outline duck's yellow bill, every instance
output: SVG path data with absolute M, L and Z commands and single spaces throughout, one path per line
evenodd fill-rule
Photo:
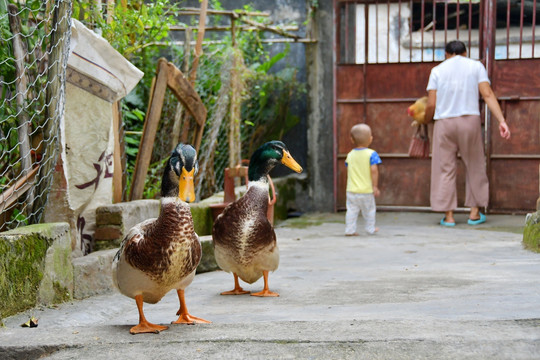
M 189 172 L 183 167 L 179 180 L 179 198 L 184 201 L 189 203 L 195 201 L 194 180 L 194 175 L 195 167 Z
M 304 170 L 302 168 L 290 154 L 287 150 L 283 150 L 283 156 L 281 162 L 286 166 L 298 173 L 300 173 Z

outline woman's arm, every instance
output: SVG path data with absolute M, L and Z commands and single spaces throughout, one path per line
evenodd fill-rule
M 500 136 L 505 139 L 509 139 L 511 134 L 497 99 L 489 83 L 487 82 L 482 82 L 478 84 L 480 94 L 486 103 L 489 109 L 493 115 L 499 123 L 499 128 Z

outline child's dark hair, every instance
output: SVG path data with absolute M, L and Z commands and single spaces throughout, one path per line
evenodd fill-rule
M 465 45 L 462 41 L 456 40 L 455 40 L 448 42 L 445 48 L 445 52 L 451 55 L 460 55 L 466 52 L 466 47 Z

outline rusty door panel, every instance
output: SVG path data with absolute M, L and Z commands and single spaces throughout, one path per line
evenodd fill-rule
M 539 162 L 535 159 L 514 159 L 510 160 L 498 159 L 491 160 L 492 174 L 490 181 L 490 201 L 491 207 L 500 211 L 510 211 L 521 212 L 528 211 L 535 208 L 538 194 L 539 184 Z
M 336 80 L 337 90 L 336 97 L 338 100 L 357 99 L 363 97 L 364 91 L 363 85 L 364 83 L 364 79 L 362 67 L 357 65 L 341 65 L 337 67 L 336 76 Z
M 350 128 L 355 124 L 364 122 L 364 105 L 357 103 L 339 103 L 336 110 L 336 118 L 338 119 L 337 126 L 337 131 L 339 135 L 338 148 L 338 154 L 345 154 L 351 149 L 352 145 L 350 138 Z
M 407 98 L 414 99 L 426 94 L 426 88 L 429 77 L 430 71 L 437 64 L 431 63 L 406 63 L 404 64 L 373 64 L 367 65 L 366 78 L 366 94 L 368 99 L 400 99 Z
M 539 98 L 540 94 L 540 68 L 539 59 L 521 59 L 519 60 L 505 60 L 495 61 L 493 70 L 493 74 L 491 79 L 494 91 L 499 98 L 512 98 L 517 99 L 516 97 L 522 98 L 531 97 Z
M 410 126 L 411 121 L 406 112 L 407 107 L 411 104 L 410 100 L 400 102 L 379 102 L 367 104 L 367 118 L 364 122 L 364 105 L 356 103 L 339 103 L 337 107 L 337 130 L 339 135 L 338 148 L 338 152 L 341 156 L 347 153 L 352 149 L 352 144 L 349 138 L 349 132 L 351 127 L 356 124 L 365 122 L 372 128 L 372 132 L 374 139 L 371 147 L 381 154 L 400 154 L 404 156 L 407 154 L 410 140 L 414 132 L 414 128 Z
M 492 120 L 488 165 L 490 184 L 490 208 L 506 212 L 526 212 L 535 208 L 539 190 L 540 130 L 540 78 L 540 64 L 538 59 L 522 59 L 518 60 L 503 60 L 495 61 L 492 79 L 492 84 L 512 133 L 511 139 L 507 141 L 500 138 L 496 120 Z
M 380 177 L 379 181 L 381 196 L 376 199 L 377 206 L 381 208 L 390 207 L 394 208 L 401 206 L 428 207 L 430 202 L 430 181 L 431 163 L 430 159 L 393 158 L 389 157 L 383 159 L 383 163 L 379 167 Z M 458 206 L 462 207 L 464 202 L 465 192 L 465 175 L 463 162 L 459 161 L 458 166 L 457 186 L 458 192 Z
M 337 200 L 340 205 L 340 208 L 345 208 L 346 202 L 346 193 L 347 175 L 345 163 L 345 157 L 342 157 L 338 158 L 337 168 L 338 176 L 338 182 L 337 186 L 341 191 L 338 192 L 338 198 Z
M 512 133 L 510 140 L 504 140 L 500 137 L 498 128 L 497 121 L 492 119 L 493 125 L 491 128 L 492 139 L 491 152 L 494 155 L 511 155 L 516 158 L 522 155 L 537 155 L 540 160 L 540 101 L 523 101 L 501 100 L 501 106 L 502 108 Z
M 381 195 L 376 200 L 378 206 L 392 206 L 396 205 L 411 206 L 426 206 L 429 202 L 430 174 L 430 159 L 419 160 L 407 158 L 384 158 L 383 163 L 379 166 L 380 176 L 380 184 Z
M 371 147 L 383 156 L 386 154 L 398 154 L 406 156 L 407 154 L 411 138 L 415 130 L 410 125 L 411 121 L 406 112 L 407 107 L 412 103 L 409 100 L 404 102 L 392 102 L 370 103 L 367 107 L 367 119 L 366 123 L 371 126 L 374 139 Z

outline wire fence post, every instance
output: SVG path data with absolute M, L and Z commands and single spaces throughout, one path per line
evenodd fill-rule
M 52 138 L 54 132 L 57 132 L 60 126 L 60 120 L 64 113 L 65 97 L 65 83 L 67 63 L 69 54 L 69 42 L 71 35 L 71 1 L 66 1 L 62 0 L 55 3 L 59 4 L 53 9 L 53 26 L 51 36 L 51 44 L 57 44 L 51 50 L 49 58 L 48 80 L 50 85 L 47 88 L 46 98 L 47 108 L 47 118 L 55 120 L 47 123 L 44 129 L 45 137 Z M 58 153 L 59 143 L 57 141 L 53 148 L 52 146 L 47 149 L 48 161 L 44 162 L 40 168 L 38 179 L 44 178 L 46 174 L 50 174 L 53 170 L 56 163 L 56 158 Z M 45 206 L 52 181 L 52 176 L 48 181 L 40 182 L 38 186 L 38 192 L 44 194 L 34 202 L 34 213 L 38 214 L 38 209 L 42 209 Z M 33 222 L 39 222 L 40 218 L 35 218 Z M 38 216 L 41 217 L 41 211 Z

